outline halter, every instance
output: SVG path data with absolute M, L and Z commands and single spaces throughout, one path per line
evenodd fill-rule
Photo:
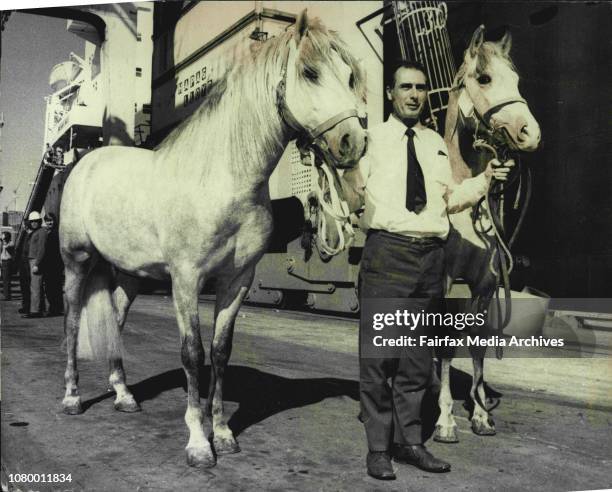
M 361 126 L 365 128 L 365 119 L 360 117 L 357 109 L 350 109 L 340 112 L 311 129 L 306 128 L 299 122 L 290 109 L 286 101 L 287 72 L 291 57 L 295 55 L 296 49 L 295 41 L 291 38 L 284 56 L 281 72 L 281 77 L 276 90 L 276 103 L 278 112 L 281 119 L 294 132 L 296 139 L 296 144 L 301 155 L 302 163 L 306 165 L 315 165 L 323 183 L 327 182 L 330 192 L 330 204 L 326 201 L 322 188 L 317 178 L 315 194 L 320 208 L 317 224 L 318 236 L 317 244 L 320 254 L 332 257 L 348 247 L 354 239 L 354 233 L 350 218 L 350 211 L 346 202 L 337 191 L 335 184 L 340 180 L 336 168 L 327 163 L 335 161 L 325 141 L 320 141 L 315 146 L 315 141 L 328 131 L 347 119 L 354 117 L 359 119 Z M 327 236 L 327 227 L 325 213 L 330 215 L 334 221 L 340 242 L 335 248 L 330 245 Z
M 501 317 L 501 302 L 499 296 L 499 284 L 491 296 L 495 295 L 498 311 L 498 329 L 501 334 L 504 328 L 509 324 L 511 315 L 511 294 L 509 277 L 514 265 L 513 259 L 510 249 L 517 235 L 525 215 L 530 197 L 531 187 L 530 172 L 527 168 L 527 195 L 514 231 L 508 242 L 503 236 L 503 225 L 500 218 L 495 214 L 506 187 L 501 187 L 500 183 L 493 182 L 484 196 L 476 206 L 476 211 L 486 202 L 493 232 L 495 239 L 495 247 L 497 251 L 499 270 L 495 268 L 496 254 L 492 253 L 488 268 L 501 282 L 505 295 L 505 315 L 503 321 Z M 517 103 L 527 104 L 526 100 L 520 96 L 503 99 L 491 105 L 481 114 L 470 99 L 471 109 L 466 116 L 464 112 L 465 104 L 461 105 L 461 97 L 469 98 L 462 76 L 452 87 L 450 91 L 464 90 L 458 101 L 459 112 L 453 133 L 457 132 L 459 113 L 464 119 L 471 118 L 476 122 L 473 137 L 473 149 L 479 151 L 483 150 L 490 152 L 494 159 L 498 159 L 501 152 L 505 158 L 508 150 L 517 150 L 517 147 L 505 127 L 493 128 L 490 123 L 491 117 L 500 110 L 506 106 Z M 496 357 L 501 359 L 503 351 L 501 347 L 496 347 Z M 518 208 L 521 188 L 519 182 L 519 193 L 516 198 L 514 209 Z M 473 226 L 476 227 L 476 213 L 472 218 Z M 519 159 L 519 175 L 521 174 Z M 484 136 L 481 131 L 481 126 L 484 131 Z
M 461 100 L 459 100 L 459 107 L 464 118 L 472 118 L 475 122 L 474 140 L 478 140 L 478 132 L 481 125 L 490 138 L 497 147 L 505 146 L 513 150 L 517 150 L 516 145 L 505 127 L 492 127 L 490 123 L 491 117 L 501 109 L 511 104 L 520 103 L 527 105 L 527 101 L 523 98 L 519 96 L 500 100 L 486 108 L 482 114 L 477 110 L 472 100 L 470 98 L 471 111 L 464 112 L 462 107 Z M 451 88 L 451 91 L 464 90 L 462 94 L 469 98 L 462 79 L 458 84 Z
M 277 86 L 276 93 L 276 104 L 279 115 L 288 127 L 291 128 L 296 136 L 298 147 L 302 150 L 306 150 L 314 146 L 315 141 L 325 133 L 336 126 L 343 121 L 353 117 L 358 118 L 363 127 L 362 119 L 356 109 L 349 109 L 341 112 L 324 121 L 312 129 L 305 128 L 295 117 L 287 104 L 286 99 L 287 71 L 290 57 L 295 53 L 296 49 L 295 40 L 292 38 L 289 43 L 285 54 L 281 71 L 281 78 Z M 318 148 L 324 155 L 325 160 L 332 158 L 326 146 Z

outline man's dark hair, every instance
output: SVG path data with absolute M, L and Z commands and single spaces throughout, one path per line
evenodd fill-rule
M 2 234 L 2 239 L 4 239 L 8 241 L 10 241 L 12 237 L 10 232 L 6 231 L 3 231 Z
M 44 219 L 45 221 L 54 220 L 52 221 L 57 221 L 56 215 L 54 213 L 50 212 L 50 213 L 45 214 Z
M 428 78 L 426 70 L 423 64 L 415 60 L 398 60 L 392 64 L 389 71 L 387 73 L 386 87 L 393 88 L 395 85 L 395 75 L 400 68 L 413 69 L 417 70 L 423 73 L 428 85 Z

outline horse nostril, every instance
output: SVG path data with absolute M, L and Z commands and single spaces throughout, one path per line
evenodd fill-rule
M 526 140 L 530 135 L 530 131 L 528 127 L 528 125 L 523 125 L 525 126 L 522 126 L 517 137 L 519 142 L 522 142 Z
M 341 156 L 345 156 L 350 150 L 351 145 L 350 144 L 350 135 L 347 133 L 341 137 L 340 142 L 339 148 L 339 152 Z

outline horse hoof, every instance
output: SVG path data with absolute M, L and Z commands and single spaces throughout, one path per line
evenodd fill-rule
M 216 460 L 214 456 L 211 451 L 204 448 L 186 448 L 187 460 L 187 464 L 192 467 L 201 468 L 210 468 L 216 466 Z
M 472 420 L 471 425 L 472 430 L 476 435 L 483 436 L 492 436 L 496 435 L 496 431 L 494 426 L 484 422 L 480 421 L 476 421 Z
M 230 439 L 224 438 L 224 439 L 213 437 L 213 444 L 215 451 L 218 455 L 223 455 L 239 453 L 241 449 L 239 445 L 235 439 Z
M 63 404 L 63 413 L 70 415 L 78 415 L 83 413 L 83 409 L 81 403 L 80 397 L 71 397 L 73 398 L 64 399 Z
M 121 400 L 114 403 L 115 410 L 122 412 L 130 413 L 139 412 L 142 410 L 139 404 L 132 398 L 130 399 Z
M 440 425 L 436 425 L 434 439 L 434 441 L 444 443 L 458 443 L 459 441 L 456 430 L 456 426 L 446 427 Z

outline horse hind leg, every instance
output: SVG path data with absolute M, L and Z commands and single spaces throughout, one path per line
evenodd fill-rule
M 89 273 L 96 260 L 87 253 L 81 252 L 73 258 L 68 256 L 64 257 L 65 269 L 65 280 L 64 291 L 65 301 L 64 330 L 66 342 L 67 360 L 64 377 L 65 387 L 65 394 L 62 402 L 63 412 L 69 415 L 76 415 L 82 413 L 81 399 L 78 388 L 77 347 L 85 284 Z
M 114 402 L 114 408 L 118 411 L 130 413 L 140 411 L 141 408 L 128 388 L 126 384 L 126 378 L 122 358 L 120 353 L 112 355 L 109 359 L 109 384 L 116 393 L 116 398 Z M 129 308 L 138 293 L 139 281 L 136 277 L 132 277 L 119 272 L 116 275 L 116 284 L 113 294 L 113 304 L 115 308 L 117 323 L 121 334 Z
M 209 442 L 204 432 L 204 413 L 200 407 L 199 375 L 204 363 L 205 355 L 201 340 L 198 311 L 198 294 L 202 284 L 193 274 L 193 269 L 187 267 L 184 272 L 175 272 L 172 276 L 173 297 L 181 339 L 181 357 L 186 377 L 188 398 L 185 419 L 189 432 L 189 440 L 186 448 L 187 462 L 189 466 L 200 467 L 212 467 L 217 463 Z
M 223 399 L 223 383 L 225 372 L 231 353 L 235 319 L 237 315 L 243 299 L 251 284 L 254 273 L 254 267 L 249 269 L 231 280 L 220 279 L 217 284 L 217 293 L 215 311 L 215 321 L 214 334 L 211 349 L 211 382 L 207 404 L 207 408 L 212 415 L 213 425 L 213 445 L 217 454 L 230 454 L 239 452 L 240 448 L 231 430 L 228 425 L 224 410 Z
M 443 356 L 441 356 L 441 387 L 438 402 L 439 403 L 440 415 L 436 423 L 435 429 L 434 440 L 438 442 L 447 443 L 455 443 L 459 442 L 457 435 L 457 425 L 454 418 L 453 411 L 453 400 L 450 388 L 450 376 L 451 358 Z
M 491 436 L 496 434 L 494 423 L 486 407 L 486 398 L 484 384 L 484 357 L 474 352 L 473 357 L 473 366 L 474 372 L 472 385 L 470 393 L 472 399 L 474 403 L 474 407 L 471 422 L 472 429 L 475 434 L 483 436 Z

